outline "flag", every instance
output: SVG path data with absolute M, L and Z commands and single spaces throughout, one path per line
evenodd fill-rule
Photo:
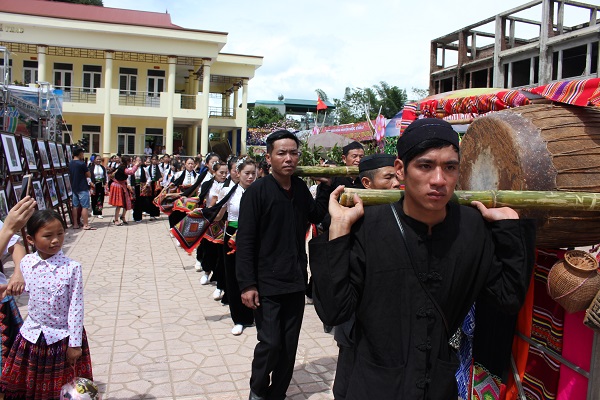
M 317 102 L 317 110 L 324 110 L 328 108 L 324 101 L 319 96 Z

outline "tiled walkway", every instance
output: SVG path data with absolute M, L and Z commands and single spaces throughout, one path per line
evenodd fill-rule
M 166 216 L 155 222 L 146 219 L 142 223 L 119 227 L 109 224 L 110 217 L 91 220 L 96 231 L 69 230 L 64 250 L 67 255 L 83 264 L 85 284 L 85 323 L 91 349 L 95 380 L 102 388 L 104 400 L 115 399 L 178 399 L 247 399 L 251 360 L 256 340 L 256 328 L 247 328 L 241 336 L 230 335 L 232 324 L 227 307 L 212 299 L 213 286 L 200 286 L 199 275 L 193 268 L 195 259 L 176 246 L 169 235 Z M 313 306 L 307 304 L 296 362 L 296 368 L 288 393 L 289 399 L 332 399 L 331 389 L 338 349 L 331 334 L 325 334 Z M 22 313 L 26 315 L 27 294 L 18 299 Z M 114 211 L 106 208 L 105 217 Z M 7 264 L 7 276 L 13 268 Z

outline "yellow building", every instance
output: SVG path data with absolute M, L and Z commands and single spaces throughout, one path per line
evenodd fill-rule
M 245 152 L 248 83 L 262 63 L 262 57 L 221 53 L 227 41 L 227 33 L 187 29 L 173 24 L 169 14 L 129 10 L 37 0 L 0 0 L 0 46 L 4 46 L 10 55 L 9 65 L 10 81 L 31 84 L 46 82 L 63 91 L 63 118 L 75 142 L 84 137 L 89 138 L 90 152 L 107 156 L 118 152 L 124 154 L 143 154 L 148 144 L 157 154 L 164 150 L 170 154 L 183 146 L 186 154 L 207 153 L 209 149 L 209 134 L 229 139 L 232 148 Z

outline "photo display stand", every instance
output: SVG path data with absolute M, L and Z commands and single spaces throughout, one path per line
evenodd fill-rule
M 24 174 L 29 172 L 25 152 L 22 141 L 21 136 L 4 132 L 0 132 L 0 138 L 3 150 L 0 155 L 2 159 L 0 162 L 0 175 L 1 179 L 0 192 L 0 216 L 3 220 L 7 215 L 9 211 L 19 200 L 20 193 L 19 190 Z M 30 253 L 30 247 L 26 240 L 22 240 L 27 253 Z M 20 230 L 22 238 L 25 238 L 26 232 L 24 228 Z M 0 271 L 4 272 L 3 265 L 0 264 Z
M 65 229 L 67 228 L 67 215 L 72 225 L 73 221 L 71 211 L 72 209 L 69 196 L 66 200 L 61 199 L 58 189 L 56 177 L 64 174 L 67 166 L 66 162 L 61 163 L 59 151 L 63 152 L 63 161 L 64 159 L 64 148 L 61 144 L 51 141 L 37 140 L 38 158 L 39 179 L 34 180 L 34 192 L 36 192 L 36 197 L 43 197 L 46 208 L 54 209 L 62 215 Z M 40 185 L 42 192 L 40 196 L 39 189 Z M 39 184 L 35 184 L 36 180 Z

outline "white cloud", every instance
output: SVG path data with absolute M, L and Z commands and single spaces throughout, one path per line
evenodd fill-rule
M 418 2 L 401 0 L 345 1 L 321 1 L 309 0 L 299 3 L 269 0 L 210 2 L 206 0 L 151 0 L 142 2 L 135 0 L 104 0 L 104 6 L 162 12 L 168 9 L 173 23 L 186 28 L 228 32 L 228 42 L 223 51 L 264 56 L 264 63 L 250 82 L 249 100 L 275 100 L 280 93 L 289 98 L 316 98 L 315 89 L 321 88 L 332 98 L 342 97 L 346 87 L 368 87 L 383 81 L 410 91 L 411 87 L 428 87 L 430 41 L 436 38 L 523 4 L 525 0 L 505 0 L 501 2 L 463 0 Z M 539 13 L 534 10 L 519 16 L 535 19 L 540 19 Z

